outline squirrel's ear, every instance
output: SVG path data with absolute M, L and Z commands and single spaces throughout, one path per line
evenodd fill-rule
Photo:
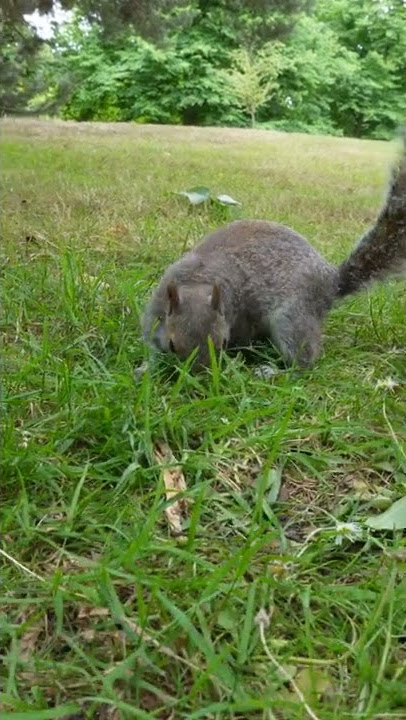
M 167 287 L 167 295 L 169 302 L 169 314 L 170 314 L 178 309 L 180 304 L 180 300 L 177 286 L 174 282 L 170 282 Z
M 219 286 L 216 282 L 213 286 L 213 289 L 211 299 L 211 306 L 213 310 L 220 312 L 222 311 L 221 304 L 221 291 Z

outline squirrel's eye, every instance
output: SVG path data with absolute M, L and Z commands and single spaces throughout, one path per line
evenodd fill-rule
M 173 342 L 170 338 L 169 343 L 169 348 L 172 353 L 175 353 L 175 347 Z

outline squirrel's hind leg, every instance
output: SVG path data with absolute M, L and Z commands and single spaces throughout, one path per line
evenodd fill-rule
M 281 311 L 272 323 L 272 339 L 280 351 L 285 361 L 288 365 L 298 364 L 301 368 L 311 367 L 321 352 L 321 321 L 313 315 L 306 313 L 303 307 L 295 305 Z

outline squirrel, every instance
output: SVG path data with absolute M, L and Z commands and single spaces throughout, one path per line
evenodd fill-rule
M 174 353 L 183 361 L 196 349 L 196 367 L 210 365 L 208 340 L 210 336 L 216 353 L 229 347 L 245 347 L 257 341 L 269 339 L 280 352 L 287 365 L 296 364 L 301 368 L 311 367 L 321 352 L 321 333 L 324 318 L 336 301 L 363 288 L 371 282 L 404 272 L 406 268 L 406 137 L 400 164 L 394 171 L 386 200 L 373 226 L 364 234 L 347 259 L 337 267 L 328 262 L 299 234 L 284 225 L 258 220 L 238 220 L 216 230 L 167 269 L 147 306 L 143 319 L 143 335 L 157 350 Z

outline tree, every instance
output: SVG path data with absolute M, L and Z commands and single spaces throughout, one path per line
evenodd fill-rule
M 28 100 L 38 89 L 36 68 L 32 60 L 42 44 L 40 40 L 29 26 L 8 26 L 3 28 L 2 41 L 0 48 L 0 75 L 1 79 L 0 92 L 0 113 L 13 112 L 24 112 Z
M 21 62 L 23 57 L 30 57 L 30 75 L 36 64 L 41 65 L 41 60 L 35 57 L 41 46 L 40 40 L 35 44 L 35 32 L 24 17 L 37 11 L 41 14 L 51 13 L 58 6 L 65 10 L 72 10 L 90 25 L 97 28 L 103 42 L 118 41 L 129 33 L 154 42 L 158 46 L 166 48 L 168 37 L 172 40 L 176 34 L 185 33 L 195 48 L 197 40 L 211 46 L 213 56 L 215 47 L 225 58 L 225 51 L 244 45 L 254 46 L 263 43 L 264 38 L 285 35 L 292 27 L 299 12 L 308 6 L 312 0 L 153 0 L 55 0 L 1 0 L 0 16 L 3 37 L 19 35 L 19 41 L 13 40 L 15 51 L 11 51 L 11 45 L 3 55 L 3 70 L 9 87 L 8 79 L 24 72 Z M 184 109 L 192 119 L 200 114 Z M 14 108 L 14 101 L 9 93 L 10 109 Z M 182 52 L 187 55 L 187 49 L 182 46 Z M 176 43 L 182 44 L 179 35 Z M 228 66 L 228 60 L 224 60 L 224 66 Z
M 36 9 L 42 14 L 50 13 L 57 4 L 65 10 L 77 9 L 82 17 L 91 23 L 95 22 L 102 27 L 104 34 L 111 35 L 126 30 L 130 24 L 138 34 L 150 39 L 164 36 L 170 29 L 187 27 L 204 19 L 211 15 L 223 20 L 237 35 L 242 28 L 251 26 L 254 35 L 262 37 L 270 33 L 274 36 L 292 27 L 292 19 L 300 12 L 308 9 L 313 0 L 153 0 L 78 0 L 1 0 L 1 22 L 19 24 L 24 23 L 24 15 L 33 13 Z
M 225 80 L 216 70 L 226 62 L 227 55 L 222 46 L 210 42 L 199 36 L 196 29 L 173 35 L 162 48 L 129 32 L 107 42 L 97 25 L 84 30 L 77 21 L 61 31 L 56 39 L 55 52 L 48 60 L 49 73 L 55 72 L 58 82 L 47 97 L 48 108 L 52 102 L 52 97 L 56 103 L 67 86 L 71 88 L 70 95 L 61 102 L 61 112 L 64 117 L 77 120 L 108 120 L 194 124 L 240 124 L 244 121 Z
M 228 74 L 228 78 L 238 103 L 250 115 L 251 127 L 255 126 L 257 110 L 267 101 L 272 92 L 277 86 L 276 80 L 282 66 L 281 44 L 268 44 L 259 52 L 254 54 L 246 49 L 235 50 L 232 55 L 234 66 Z
M 59 30 L 52 41 L 41 43 L 27 24 L 16 20 L 18 14 L 38 6 L 37 0 L 4 0 L 1 10 L 9 12 L 0 52 L 2 82 L 0 98 L 5 111 L 44 111 L 79 120 L 107 120 L 194 124 L 243 125 L 257 122 L 287 130 L 320 132 L 379 138 L 392 137 L 404 118 L 405 15 L 401 0 L 317 0 L 311 10 L 298 17 L 298 11 L 307 5 L 305 0 L 158 0 L 154 3 L 144 0 L 76 0 L 73 22 Z M 50 8 L 53 0 L 41 0 L 41 9 Z M 157 36 L 151 38 L 154 22 Z M 61 0 L 65 8 L 72 0 Z

